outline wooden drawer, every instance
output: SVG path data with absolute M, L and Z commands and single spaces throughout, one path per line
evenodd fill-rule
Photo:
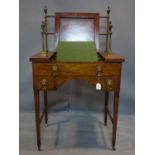
M 103 91 L 111 91 L 119 89 L 119 82 L 116 77 L 102 77 L 98 80 L 95 76 L 65 76 L 57 77 L 53 78 L 48 76 L 37 76 L 36 78 L 35 76 L 34 82 L 34 86 L 36 89 L 43 90 L 52 90 L 56 89 L 62 85 L 66 82 L 70 80 L 83 80 L 87 82 L 95 87 L 97 82 L 101 83 L 101 87 Z
M 96 63 L 33 63 L 33 67 L 34 75 L 37 76 L 41 76 L 39 75 L 46 76 L 52 76 L 56 73 L 57 76 L 96 76 L 97 68 L 100 68 L 102 73 L 102 75 L 110 75 L 110 76 L 114 75 L 118 75 L 120 72 L 120 67 L 121 67 L 119 63 L 110 63 L 98 62 Z
M 103 85 L 102 83 L 102 90 L 107 91 L 111 91 L 120 89 L 119 88 L 119 81 L 117 77 L 113 76 L 107 76 L 103 77 L 101 81 L 102 81 Z
M 54 88 L 54 79 L 52 77 L 46 76 L 41 76 L 37 77 L 34 77 L 34 86 L 36 89 L 43 90 L 53 90 Z

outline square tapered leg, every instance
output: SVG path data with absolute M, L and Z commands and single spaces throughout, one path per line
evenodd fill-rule
M 38 150 L 40 150 L 41 143 L 40 134 L 40 115 L 39 100 L 39 91 L 38 90 L 34 90 L 34 94 L 35 106 L 35 114 L 36 128 L 36 132 L 37 142 Z
M 105 99 L 104 112 L 104 124 L 106 127 L 107 123 L 107 114 L 108 104 L 109 96 L 109 92 L 105 92 Z
M 47 126 L 48 123 L 48 114 L 47 101 L 47 91 L 45 89 L 44 94 L 44 103 L 45 117 L 45 122 Z
M 118 111 L 119 97 L 119 92 L 114 92 L 114 101 L 113 116 L 113 124 L 112 139 L 112 147 L 114 151 L 115 149 L 116 137 L 117 129 L 118 115 Z

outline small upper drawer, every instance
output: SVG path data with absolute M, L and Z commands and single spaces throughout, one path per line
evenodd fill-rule
M 51 76 L 52 64 L 50 63 L 33 63 L 33 72 L 35 76 L 40 76 L 38 75 L 47 76 Z

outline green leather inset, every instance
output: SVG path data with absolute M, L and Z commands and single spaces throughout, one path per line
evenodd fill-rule
M 94 62 L 98 61 L 98 57 L 97 54 L 95 42 L 72 42 L 67 41 L 63 42 L 59 42 L 57 47 L 56 58 L 57 61 L 68 62 Z

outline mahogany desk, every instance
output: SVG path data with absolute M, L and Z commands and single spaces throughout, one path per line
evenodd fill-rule
M 98 56 L 101 58 L 96 62 L 60 62 L 56 61 L 56 52 L 48 52 L 46 56 L 41 56 L 39 53 L 31 57 L 30 60 L 32 64 L 34 98 L 35 112 L 36 125 L 37 143 L 38 149 L 39 151 L 41 146 L 40 129 L 40 125 L 43 118 L 45 115 L 45 123 L 48 123 L 48 117 L 47 110 L 48 112 L 47 99 L 47 95 L 48 91 L 55 90 L 66 81 L 74 79 L 75 80 L 84 80 L 95 86 L 98 80 L 101 84 L 101 91 L 105 92 L 104 115 L 104 124 L 107 125 L 107 117 L 108 115 L 112 123 L 112 147 L 115 151 L 116 133 L 117 129 L 118 109 L 119 101 L 119 97 L 121 78 L 121 68 L 124 58 L 118 55 L 113 53 L 109 54 L 106 52 L 98 52 Z M 60 17 L 64 16 L 81 17 L 79 16 L 86 17 L 86 16 L 90 19 L 95 20 L 95 29 L 93 28 L 95 36 L 95 40 L 97 47 L 98 45 L 99 23 L 99 14 L 85 13 L 74 13 L 76 14 L 70 13 L 58 13 L 55 17 L 55 24 L 56 42 L 62 38 L 64 39 L 66 35 L 65 33 L 60 37 L 60 25 Z M 108 99 L 110 90 L 114 92 L 114 99 L 113 106 L 114 106 L 112 114 L 108 108 Z M 40 106 L 39 98 L 39 94 L 40 90 L 44 92 L 44 109 L 42 114 L 40 117 L 40 113 L 39 104 Z M 89 31 L 86 35 L 90 33 Z M 73 18 L 68 18 L 71 19 Z

